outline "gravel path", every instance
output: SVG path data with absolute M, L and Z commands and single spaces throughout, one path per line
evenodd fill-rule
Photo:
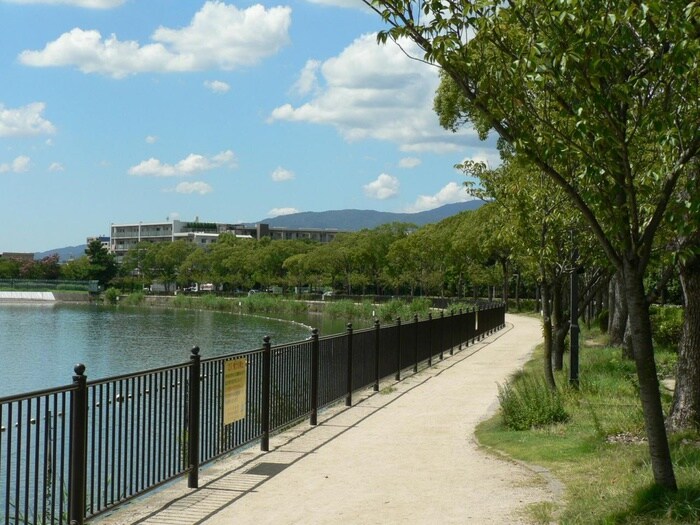
M 367 391 L 355 396 L 353 408 L 339 406 L 320 413 L 317 428 L 304 423 L 271 439 L 269 453 L 261 453 L 254 447 L 205 468 L 200 475 L 200 490 L 187 490 L 185 479 L 125 506 L 111 514 L 92 521 L 104 525 L 133 523 L 173 525 L 276 524 L 465 524 L 506 524 L 527 523 L 523 511 L 528 504 L 556 500 L 559 487 L 555 480 L 521 464 L 494 457 L 478 447 L 474 439 L 474 426 L 497 408 L 497 385 L 524 364 L 541 338 L 540 322 L 536 319 L 507 315 L 505 329 L 414 374 L 408 375 L 399 383 L 387 382 L 380 393 Z

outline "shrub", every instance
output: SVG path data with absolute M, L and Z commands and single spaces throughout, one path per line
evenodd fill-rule
M 121 291 L 116 288 L 110 287 L 105 291 L 104 295 L 104 299 L 106 303 L 111 304 L 115 304 L 118 302 Z
M 323 313 L 332 319 L 342 319 L 346 320 L 363 319 L 370 319 L 374 308 L 372 304 L 368 302 L 358 303 L 346 299 L 325 303 Z
M 596 320 L 599 327 L 601 333 L 607 333 L 609 324 L 609 309 L 603 309 L 598 315 Z
M 122 303 L 132 306 L 137 306 L 143 303 L 145 299 L 145 295 L 141 292 L 138 292 L 127 295 Z
M 506 382 L 504 386 L 499 385 L 499 392 L 498 397 L 500 404 L 503 423 L 507 428 L 518 431 L 529 429 L 567 421 L 569 417 L 564 407 L 562 398 L 559 393 L 549 389 L 544 380 L 529 376 L 524 376 L 514 381 Z
M 655 342 L 660 346 L 675 350 L 678 346 L 681 339 L 683 327 L 683 309 L 675 306 L 654 306 L 650 308 L 650 315 L 652 327 L 652 336 Z
M 431 309 L 432 303 L 428 298 L 416 298 L 408 303 L 398 299 L 393 299 L 385 303 L 378 305 L 376 312 L 376 316 L 383 322 L 394 322 L 398 316 L 404 322 L 409 322 L 413 320 L 414 315 L 418 315 L 421 318 L 426 318 Z

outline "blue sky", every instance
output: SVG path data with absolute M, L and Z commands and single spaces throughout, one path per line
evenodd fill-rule
M 45 250 L 84 243 L 86 236 L 108 234 L 111 223 L 180 219 L 219 222 L 252 222 L 285 213 L 353 208 L 398 212 L 420 211 L 467 199 L 462 184 L 464 177 L 452 167 L 467 158 L 498 162 L 493 143 L 482 143 L 470 129 L 454 134 L 440 128 L 431 106 L 438 79 L 437 69 L 410 58 L 395 44 L 377 45 L 375 35 L 384 25 L 360 0 L 302 0 L 262 3 L 179 0 L 0 0 L 0 252 Z M 418 55 L 407 42 L 403 48 Z

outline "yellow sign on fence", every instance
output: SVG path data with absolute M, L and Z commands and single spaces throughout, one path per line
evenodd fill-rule
M 239 420 L 245 418 L 246 408 L 247 363 L 247 358 L 239 358 L 224 362 L 224 380 L 223 389 L 224 407 L 223 422 L 225 426 Z

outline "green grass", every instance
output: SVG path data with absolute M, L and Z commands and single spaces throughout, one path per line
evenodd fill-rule
M 648 448 L 644 435 L 644 426 L 637 390 L 638 385 L 633 362 L 621 359 L 620 350 L 606 347 L 599 341 L 588 340 L 584 342 L 581 352 L 579 391 L 567 388 L 567 370 L 556 373 L 568 418 L 566 422 L 518 431 L 506 429 L 500 414 L 481 424 L 477 430 L 477 437 L 481 443 L 525 462 L 544 466 L 567 487 L 564 500 L 558 508 L 540 504 L 530 507 L 528 514 L 534 523 L 591 524 L 670 524 L 700 523 L 700 435 L 693 433 L 669 436 L 679 492 L 667 492 L 653 484 Z M 660 377 L 672 374 L 676 354 L 661 350 L 656 353 Z M 513 381 L 516 385 L 522 378 L 542 377 L 541 351 Z M 670 401 L 670 394 L 665 392 L 662 399 L 667 410 Z

